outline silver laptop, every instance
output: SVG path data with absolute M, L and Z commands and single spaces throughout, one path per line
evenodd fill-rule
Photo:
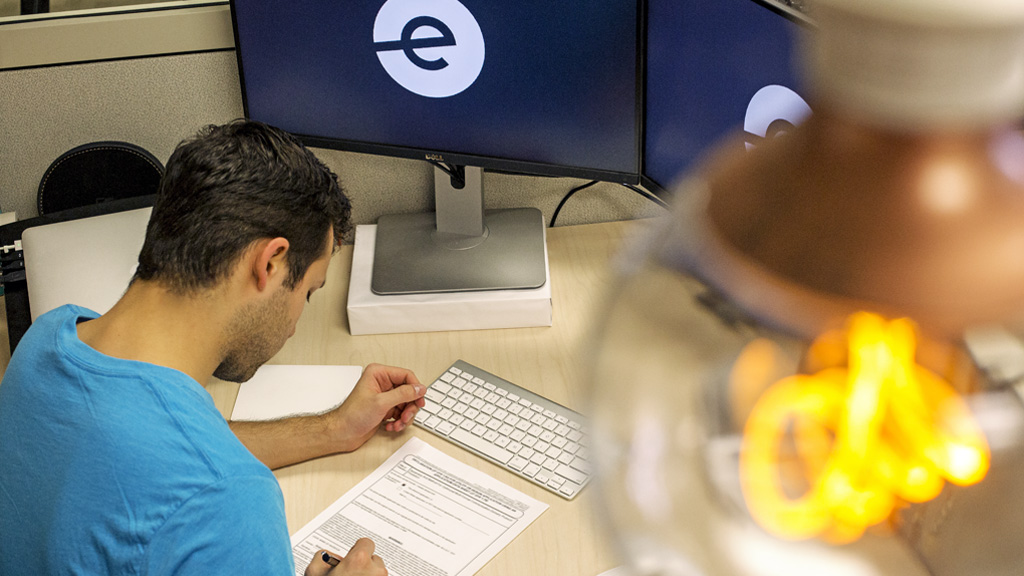
M 151 208 L 138 209 L 29 228 L 22 234 L 22 241 L 31 318 L 34 322 L 41 314 L 68 303 L 80 305 L 101 314 L 107 312 L 125 292 L 137 266 L 137 259 L 143 243 Z

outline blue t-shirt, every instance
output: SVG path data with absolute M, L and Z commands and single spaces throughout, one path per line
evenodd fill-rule
M 295 573 L 280 488 L 273 474 L 238 441 L 202 386 L 179 370 L 104 356 L 77 339 L 77 322 L 98 317 L 93 311 L 66 305 L 39 317 L 18 345 L 0 387 L 0 575 L 31 574 L 203 575 L 228 574 L 291 576 Z

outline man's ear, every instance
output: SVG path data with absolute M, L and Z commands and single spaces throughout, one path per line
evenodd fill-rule
M 287 275 L 288 269 L 285 257 L 290 245 L 287 239 L 280 237 L 264 240 L 257 243 L 253 249 L 255 253 L 255 257 L 253 261 L 253 275 L 257 282 L 257 289 L 262 292 L 270 284 L 283 282 Z

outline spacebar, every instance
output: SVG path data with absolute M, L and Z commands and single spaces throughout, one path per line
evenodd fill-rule
M 451 433 L 449 437 L 505 465 L 512 458 L 512 453 L 485 440 L 471 433 L 460 427 Z

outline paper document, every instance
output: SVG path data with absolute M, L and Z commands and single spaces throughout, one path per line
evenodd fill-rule
M 468 576 L 475 573 L 538 517 L 548 506 L 446 455 L 418 438 L 413 438 L 368 477 L 291 537 L 297 576 L 301 576 L 315 553 L 322 548 L 344 556 L 360 536 L 372 539 L 391 576 Z
M 362 366 L 321 365 L 262 365 L 250 380 L 240 385 L 231 416 L 231 420 L 270 420 L 298 414 L 320 413 L 339 405 L 349 395 L 362 373 Z

